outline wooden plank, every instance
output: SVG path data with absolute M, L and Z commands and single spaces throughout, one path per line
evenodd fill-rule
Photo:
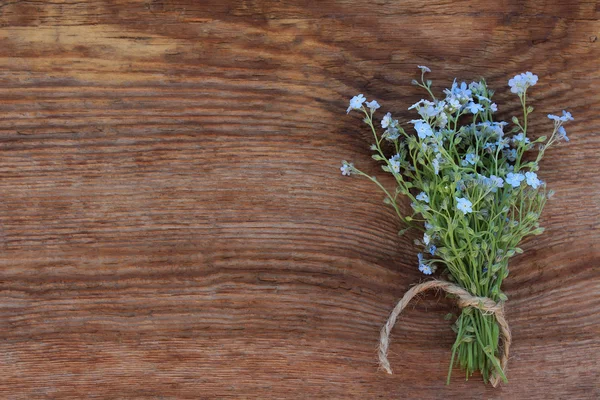
M 488 398 L 600 398 L 600 240 L 599 117 L 600 97 L 599 7 L 592 1 L 455 2 L 261 1 L 16 1 L 0 3 L 0 397 L 8 399 L 151 398 Z M 485 77 L 497 91 L 501 117 L 508 118 L 518 108 L 505 83 L 514 74 L 530 69 L 541 77 L 531 96 L 538 111 L 531 130 L 539 136 L 549 127 L 545 114 L 567 108 L 577 119 L 569 128 L 570 144 L 549 151 L 540 174 L 557 193 L 544 212 L 545 234 L 524 244 L 525 254 L 514 258 L 505 288 L 510 300 L 507 312 L 515 338 L 507 385 L 493 390 L 475 378 L 465 383 L 457 370 L 449 387 L 444 385 L 453 335 L 443 314 L 456 309 L 440 296 L 429 295 L 404 314 L 393 334 L 390 359 L 396 375 L 389 376 L 376 369 L 377 333 L 400 295 L 419 279 L 413 236 L 396 237 L 399 225 L 369 182 L 339 176 L 339 160 L 348 158 L 375 174 L 379 170 L 367 152 L 369 140 L 357 117 L 344 115 L 348 98 L 359 92 L 375 98 L 405 121 L 413 117 L 405 109 L 422 95 L 410 84 L 419 63 L 428 65 L 439 90 L 453 80 Z

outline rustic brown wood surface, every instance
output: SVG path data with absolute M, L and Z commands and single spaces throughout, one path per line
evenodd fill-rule
M 600 11 L 595 1 L 279 1 L 13 1 L 0 2 L 0 399 L 146 398 L 151 399 L 241 398 L 428 398 L 569 399 L 600 398 L 600 112 Z M 398 238 L 399 224 L 369 181 L 340 176 L 339 161 L 348 158 L 374 174 L 380 172 L 368 153 L 369 139 L 357 116 L 345 115 L 348 99 L 359 92 L 376 99 L 405 122 L 413 116 L 405 109 L 422 95 L 410 82 L 417 74 L 416 64 L 428 65 L 439 90 L 453 80 L 485 77 L 496 92 L 504 119 L 519 109 L 505 82 L 516 73 L 531 70 L 541 78 L 531 93 L 536 112 L 531 133 L 541 136 L 550 125 L 545 114 L 567 108 L 577 120 L 567 128 L 572 141 L 548 152 L 540 175 L 557 193 L 544 212 L 545 234 L 524 243 L 525 254 L 514 258 L 505 288 L 510 300 L 506 309 L 514 337 L 508 384 L 493 390 L 475 377 L 467 382 L 457 369 L 449 387 L 444 384 L 454 335 L 443 315 L 457 309 L 442 296 L 428 295 L 403 315 L 393 333 L 390 358 L 395 376 L 377 370 L 378 332 L 400 295 L 424 277 L 416 270 L 415 234 Z

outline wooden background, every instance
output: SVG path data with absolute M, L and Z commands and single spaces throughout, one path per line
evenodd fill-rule
M 330 399 L 419 398 L 569 399 L 600 398 L 600 111 L 600 6 L 594 1 L 533 0 L 527 1 L 172 1 L 1 1 L 0 5 L 0 399 L 71 399 L 326 398 Z M 514 341 L 508 384 L 494 390 L 476 377 L 466 382 L 457 369 L 449 387 L 444 386 L 453 334 L 443 315 L 456 310 L 450 302 L 432 294 L 415 303 L 395 327 L 391 349 L 392 377 L 376 369 L 378 330 L 401 295 L 423 277 L 416 269 L 415 234 L 397 238 L 398 223 L 370 182 L 339 175 L 340 159 L 347 159 L 376 174 L 379 168 L 368 156 L 369 136 L 357 115 L 345 115 L 348 99 L 360 91 L 405 121 L 414 117 L 405 109 L 422 95 L 410 82 L 417 74 L 416 64 L 428 65 L 439 91 L 455 77 L 472 80 L 484 76 L 497 91 L 503 119 L 519 110 L 505 83 L 514 74 L 528 70 L 539 74 L 539 83 L 530 93 L 538 111 L 530 131 L 537 137 L 551 126 L 545 114 L 567 108 L 577 120 L 567 127 L 572 141 L 548 152 L 540 174 L 557 193 L 544 212 L 545 234 L 524 243 L 525 254 L 513 259 L 505 286 Z

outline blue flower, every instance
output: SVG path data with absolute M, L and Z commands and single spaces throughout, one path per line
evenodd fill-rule
M 466 198 L 456 198 L 457 204 L 457 209 L 465 214 L 472 212 L 472 203 Z
M 419 267 L 418 267 L 420 271 L 426 275 L 431 275 L 432 273 L 433 272 L 431 267 L 423 262 L 423 255 L 422 253 L 418 253 Z
M 570 140 L 567 135 L 566 132 L 565 128 L 562 126 L 560 126 L 557 131 L 559 136 L 559 138 L 563 139 L 568 142 Z
M 439 154 L 438 153 L 432 162 L 433 168 L 434 166 L 434 171 L 436 175 L 439 174 L 440 166 L 440 159 L 438 158 Z
M 423 73 L 427 72 L 431 72 L 430 68 L 429 68 L 426 66 L 420 66 L 419 64 L 418 68 L 422 70 Z
M 490 175 L 489 180 L 490 183 L 492 187 L 492 192 L 497 192 L 497 188 L 499 188 L 503 187 L 504 183 L 504 180 L 500 177 L 494 175 Z
M 347 113 L 348 113 L 352 110 L 357 110 L 361 109 L 362 105 L 366 100 L 366 98 L 361 94 L 358 95 L 353 97 L 350 101 L 349 108 L 348 106 Z
M 479 156 L 472 153 L 470 153 L 465 156 L 465 160 L 464 160 L 460 163 L 464 166 L 469 165 L 467 164 L 476 165 L 479 160 Z
M 343 161 L 342 164 L 341 168 L 340 166 L 341 173 L 342 175 L 347 176 L 351 175 L 353 171 L 353 165 L 352 163 L 348 163 L 345 161 Z
M 425 232 L 423 238 L 423 242 L 425 245 L 429 245 L 431 241 L 431 237 L 426 233 Z
M 495 144 L 497 143 L 487 142 L 483 147 L 484 150 L 488 150 L 490 153 L 496 150 L 497 145 Z
M 564 110 L 562 112 L 563 115 L 560 117 L 561 121 L 565 122 L 569 121 L 573 121 L 574 119 L 571 113 Z
M 420 192 L 415 198 L 418 200 L 422 201 L 426 203 L 429 203 L 429 199 L 428 195 L 424 192 Z
M 506 179 L 506 183 L 510 184 L 513 188 L 520 187 L 521 183 L 525 178 L 526 177 L 522 174 L 518 173 L 512 173 L 512 172 L 507 174 Z
M 423 120 L 414 120 L 410 123 L 414 123 L 414 127 L 418 134 L 419 138 L 423 139 L 425 138 L 433 135 L 433 131 L 431 127 L 428 123 Z
M 435 255 L 435 253 L 437 249 L 437 247 L 433 244 L 431 244 L 428 249 L 428 250 L 431 255 Z
M 389 162 L 391 166 L 392 171 L 395 173 L 399 173 L 400 171 L 400 156 L 401 155 L 397 154 L 395 155 L 389 159 Z
M 366 105 L 370 110 L 372 112 L 373 112 L 381 107 L 380 106 L 379 103 L 375 100 L 370 101 L 372 102 L 367 102 Z
M 393 124 L 392 116 L 390 112 L 388 112 L 383 118 L 381 122 L 381 125 L 383 129 L 387 128 Z
M 538 188 L 542 183 L 538 178 L 536 173 L 534 172 L 526 172 L 525 175 L 528 186 L 529 185 L 534 189 Z
M 504 149 L 503 152 L 504 155 L 509 161 L 514 162 L 516 159 L 518 154 L 516 149 L 512 149 L 508 150 Z
M 508 84 L 511 89 L 511 92 L 520 95 L 526 91 L 528 87 L 534 86 L 538 80 L 538 76 L 529 72 L 528 72 L 517 75 L 508 81 Z
M 529 137 L 528 139 L 523 132 L 518 133 L 520 134 L 514 136 L 512 140 L 514 141 L 512 142 L 522 142 L 526 144 L 530 143 Z
M 471 102 L 465 107 L 473 114 L 477 114 L 479 112 L 485 111 L 482 105 Z
M 548 114 L 548 118 L 555 121 L 556 122 L 560 122 L 561 118 L 562 117 L 556 116 L 558 115 Z

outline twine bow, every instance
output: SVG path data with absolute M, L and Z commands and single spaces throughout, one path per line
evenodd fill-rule
M 503 342 L 503 351 L 500 363 L 502 370 L 506 372 L 506 367 L 509 357 L 509 351 L 511 343 L 511 334 L 504 313 L 503 304 L 497 303 L 486 297 L 480 297 L 474 296 L 462 288 L 452 283 L 441 280 L 432 280 L 417 285 L 408 290 L 392 311 L 388 320 L 381 330 L 379 349 L 378 353 L 380 366 L 388 373 L 392 375 L 392 371 L 387 356 L 389 345 L 389 339 L 391 331 L 394 326 L 399 315 L 413 298 L 420 293 L 432 289 L 441 289 L 449 293 L 457 296 L 457 303 L 460 308 L 471 307 L 476 308 L 486 313 L 494 314 L 500 328 Z M 492 386 L 496 387 L 502 379 L 497 372 L 490 379 Z

